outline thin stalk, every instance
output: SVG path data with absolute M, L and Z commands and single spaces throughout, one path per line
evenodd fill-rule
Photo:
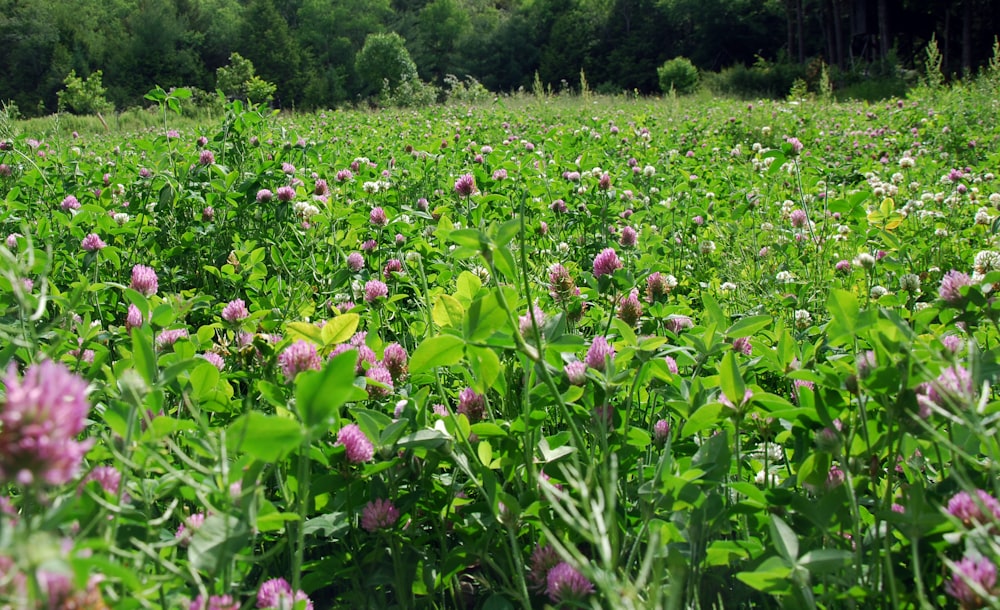
M 305 522 L 308 515 L 308 500 L 310 492 L 310 478 L 311 472 L 309 460 L 310 438 L 302 443 L 298 462 L 297 483 L 297 511 L 299 519 L 296 525 L 296 534 L 295 547 L 293 551 L 292 580 L 292 589 L 297 592 L 300 588 L 302 567 L 304 560 L 305 532 Z

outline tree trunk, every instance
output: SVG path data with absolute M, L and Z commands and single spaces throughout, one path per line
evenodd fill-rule
M 962 40 L 962 67 L 964 76 L 969 77 L 972 72 L 972 30 L 973 8 L 974 0 L 963 0 L 963 7 Z
M 888 18 L 888 11 L 887 0 L 878 0 L 877 11 L 879 38 L 879 47 L 882 61 L 888 57 L 890 48 L 890 44 Z
M 800 64 L 805 64 L 804 30 L 804 23 L 805 17 L 804 13 L 803 0 L 796 0 L 796 7 L 797 30 L 798 44 L 798 60 Z
M 787 40 L 787 51 L 790 60 L 794 54 L 794 47 L 795 33 L 793 13 L 794 13 L 794 7 L 793 3 L 797 0 L 786 0 L 785 4 L 786 12 Z
M 831 61 L 836 63 L 837 66 L 842 69 L 845 68 L 845 63 L 842 24 L 841 8 L 840 6 L 841 0 L 831 0 L 833 26 L 834 48 L 835 54 Z

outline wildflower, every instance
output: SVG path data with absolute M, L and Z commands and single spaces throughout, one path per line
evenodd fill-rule
M 500 168 L 493 172 L 492 178 L 497 181 L 501 181 L 507 179 L 508 175 L 506 169 Z
M 599 254 L 595 258 L 593 262 L 593 272 L 595 277 L 599 277 L 612 274 L 616 270 L 622 268 L 622 263 L 618 257 L 616 251 L 612 248 L 606 248 Z
M 860 253 L 854 258 L 853 264 L 866 270 L 871 270 L 874 266 L 876 262 L 875 257 L 868 253 Z
M 114 466 L 102 465 L 96 467 L 88 473 L 81 483 L 82 486 L 91 481 L 97 481 L 101 488 L 110 495 L 116 495 L 119 489 L 121 478 L 121 474 Z
M 90 233 L 81 241 L 81 247 L 84 251 L 91 252 L 95 252 L 106 247 L 107 244 L 95 233 Z
M 364 287 L 364 299 L 366 303 L 374 303 L 378 300 L 387 296 L 388 292 L 388 288 L 386 284 L 379 280 L 369 280 Z
M 900 288 L 904 291 L 913 294 L 919 293 L 921 285 L 921 279 L 915 274 L 904 274 L 899 278 Z
M 693 322 L 690 317 L 682 315 L 675 315 L 668 318 L 665 322 L 666 329 L 675 334 L 679 334 L 683 330 L 693 327 Z
M 214 352 L 206 352 L 200 356 L 212 364 L 220 371 L 224 370 L 225 366 L 225 362 L 223 358 L 218 354 Z
M 482 419 L 485 411 L 485 397 L 477 393 L 470 387 L 467 387 L 459 393 L 459 403 L 456 412 L 461 414 L 465 414 L 470 423 L 474 423 Z
M 967 527 L 971 527 L 977 524 L 985 524 L 995 521 L 1000 521 L 1000 502 L 986 491 L 981 489 L 976 489 L 975 496 L 965 491 L 960 491 L 949 500 L 947 506 L 947 512 L 960 521 Z
M 257 594 L 257 608 L 267 610 L 289 610 L 294 607 L 297 602 L 305 600 L 306 604 L 306 610 L 313 610 L 313 603 L 303 591 L 299 590 L 294 592 L 288 582 L 282 578 L 273 578 L 262 583 Z
M 267 203 L 271 201 L 274 196 L 272 192 L 268 189 L 260 189 L 256 195 L 256 201 L 259 203 Z
M 365 261 L 363 255 L 357 252 L 354 252 L 347 256 L 347 265 L 350 271 L 355 272 L 361 271 L 364 267 Z
M 622 230 L 619 242 L 622 247 L 635 247 L 637 244 L 637 232 L 632 226 L 625 226 Z
M 584 385 L 586 381 L 586 373 L 587 365 L 581 361 L 574 361 L 567 364 L 564 368 L 564 372 L 566 373 L 568 380 L 571 385 L 580 386 Z
M 130 330 L 133 328 L 141 327 L 143 322 L 142 314 L 136 305 L 130 304 L 128 308 L 125 324 L 126 330 Z
M 575 284 L 568 271 L 561 264 L 555 263 L 549 269 L 550 293 L 557 302 L 563 302 L 569 299 L 573 294 L 576 288 Z
M 666 365 L 668 370 L 673 374 L 678 374 L 678 366 L 675 359 L 669 355 L 664 357 L 664 361 Z
M 747 356 L 751 355 L 752 351 L 752 345 L 749 337 L 740 337 L 733 340 L 732 349 Z
M 954 270 L 949 270 L 942 279 L 939 289 L 939 294 L 940 298 L 950 305 L 959 305 L 964 300 L 960 290 L 963 287 L 971 285 L 972 280 L 967 274 Z
M 638 298 L 638 290 L 633 289 L 628 296 L 620 302 L 618 310 L 618 317 L 629 326 L 634 326 L 642 314 L 642 308 Z
M 987 606 L 987 600 L 983 599 L 983 594 L 990 596 L 996 595 L 997 568 L 988 558 L 982 557 L 977 559 L 967 556 L 954 564 L 951 580 L 945 583 L 945 589 L 947 593 L 956 599 L 963 610 L 969 610 L 981 608 Z
M 549 570 L 546 577 L 547 584 L 546 592 L 553 603 L 560 604 L 566 601 L 579 601 L 595 591 L 591 582 L 578 571 L 566 562 L 560 562 Z
M 39 481 L 51 485 L 61 485 L 73 479 L 83 456 L 92 444 L 91 440 L 79 442 L 75 439 L 83 429 L 90 406 L 87 396 L 87 382 L 71 372 L 63 364 L 47 360 L 27 367 L 22 379 L 18 377 L 15 366 L 11 363 L 5 379 L 6 399 L 0 410 L 0 480 L 26 485 Z
M 794 137 L 790 137 L 785 140 L 791 147 L 791 152 L 795 155 L 799 154 L 802 150 L 804 146 L 798 138 Z
M 391 279 L 394 273 L 403 273 L 403 266 L 401 260 L 395 258 L 389 259 L 383 269 L 383 276 L 387 279 Z
M 190 604 L 188 610 L 239 610 L 241 605 L 237 602 L 229 595 L 212 595 L 206 600 L 199 594 Z
M 8 235 L 6 238 L 5 242 L 8 249 L 12 250 L 17 249 L 18 239 L 23 237 L 23 235 L 15 232 Z
M 215 211 L 212 206 L 206 206 L 202 211 L 202 222 L 209 222 L 214 219 Z
M 800 379 L 793 380 L 792 395 L 792 400 L 798 402 L 799 394 L 802 388 L 805 388 L 810 390 L 814 390 L 815 386 L 814 382 L 806 380 Z
M 214 165 L 215 161 L 214 153 L 211 151 L 206 149 L 200 151 L 199 158 L 199 163 L 204 166 Z
M 390 373 L 393 382 L 398 382 L 404 380 L 408 374 L 408 354 L 404 347 L 398 343 L 391 343 L 385 347 L 382 364 Z
M 383 499 L 377 499 L 366 504 L 362 512 L 361 524 L 364 529 L 372 533 L 392 527 L 398 520 L 400 515 L 398 510 L 391 501 Z
M 475 192 L 476 188 L 474 177 L 470 174 L 464 174 L 457 179 L 454 185 L 455 192 L 464 197 L 469 197 Z
M 170 329 L 168 330 L 163 330 L 156 338 L 156 346 L 160 349 L 171 346 L 178 340 L 189 336 L 188 329 Z
M 292 164 L 284 161 L 281 165 L 283 173 L 287 175 L 291 175 L 295 173 L 297 168 Z
M 361 250 L 364 252 L 374 252 L 377 248 L 377 243 L 374 239 L 370 239 L 364 241 L 361 246 Z
M 807 310 L 799 309 L 794 312 L 794 320 L 796 328 L 800 330 L 803 330 L 809 327 L 812 323 L 812 316 Z
M 295 191 L 292 187 L 288 186 L 282 186 L 277 189 L 276 194 L 278 201 L 283 202 L 288 202 L 295 198 Z
M 918 392 L 917 399 L 922 408 L 922 412 L 929 414 L 931 407 L 943 408 L 949 405 L 954 405 L 963 408 L 974 402 L 977 398 L 973 380 L 968 370 L 958 364 L 944 370 L 933 383 L 922 384 Z
M 531 554 L 530 564 L 531 568 L 528 577 L 536 591 L 544 591 L 547 585 L 547 578 L 548 572 L 560 562 L 559 556 L 555 550 L 551 545 L 537 545 Z
M 152 268 L 139 264 L 132 267 L 130 287 L 145 296 L 151 296 L 157 292 L 158 288 L 158 279 L 156 273 Z
M 338 430 L 336 445 L 345 447 L 347 459 L 352 463 L 358 464 L 370 461 L 373 457 L 374 453 L 374 446 L 357 424 L 349 424 Z
M 370 384 L 366 386 L 370 397 L 375 398 L 385 397 L 391 394 L 393 390 L 393 382 L 392 375 L 384 365 L 378 364 L 374 364 L 366 371 L 365 375 L 367 379 L 388 387 L 381 387 L 380 385 Z
M 657 444 L 662 446 L 668 438 L 670 433 L 670 424 L 668 420 L 664 419 L 659 419 L 654 425 L 653 431 L 654 433 L 654 439 Z
M 383 207 L 374 207 L 370 213 L 369 219 L 371 224 L 379 228 L 384 227 L 388 224 L 388 219 Z
M 236 299 L 229 302 L 223 309 L 221 316 L 226 322 L 236 323 L 249 317 L 249 312 L 244 301 L 241 299 Z
M 540 328 L 545 324 L 546 315 L 536 303 L 532 308 L 532 311 L 519 317 L 519 328 L 522 335 L 529 336 L 533 336 L 533 328 Z M 534 325 L 532 321 L 532 316 L 534 319 Z
M 614 361 L 615 350 L 602 335 L 594 338 L 585 358 L 585 364 L 589 367 L 599 371 L 605 371 L 608 361 Z
M 989 272 L 1000 270 L 1000 252 L 985 250 L 977 253 L 974 258 L 973 270 L 976 276 L 983 276 Z
M 598 184 L 598 188 L 602 190 L 609 190 L 611 186 L 611 179 L 609 173 L 603 173 L 600 178 Z
M 292 381 L 299 372 L 310 370 L 320 370 L 322 363 L 314 344 L 304 340 L 299 340 L 286 347 L 279 355 L 277 361 L 282 372 L 288 381 Z
M 790 217 L 791 225 L 795 228 L 802 228 L 806 226 L 807 220 L 807 216 L 805 210 L 797 209 L 792 211 Z
M 659 272 L 655 272 L 647 277 L 646 288 L 646 293 L 647 301 L 651 303 L 656 302 L 664 298 L 673 288 L 677 286 L 677 279 L 672 275 L 664 275 Z
M 82 206 L 74 195 L 67 195 L 60 204 L 61 209 L 66 211 L 73 210 L 77 210 Z
M 956 335 L 946 335 L 941 337 L 941 341 L 945 348 L 949 350 L 950 352 L 955 353 L 959 352 L 964 346 L 964 342 L 962 338 Z

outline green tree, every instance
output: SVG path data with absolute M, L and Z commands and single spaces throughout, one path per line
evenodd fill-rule
M 395 32 L 386 34 L 371 34 L 367 36 L 363 47 L 356 57 L 355 66 L 364 84 L 364 93 L 371 94 L 380 92 L 383 88 L 383 83 L 387 83 L 389 91 L 394 91 L 405 80 L 414 80 L 418 79 L 416 66 L 405 47 L 405 40 Z
M 77 76 L 75 71 L 71 71 L 64 81 L 66 88 L 58 93 L 59 109 L 77 114 L 93 114 L 110 112 L 114 110 L 114 106 L 106 99 L 106 90 L 102 83 L 102 71 L 97 71 L 88 76 L 85 80 Z
M 252 0 L 245 10 L 241 38 L 242 42 L 238 50 L 253 63 L 261 78 L 276 85 L 277 89 L 275 99 L 278 106 L 289 106 L 300 102 L 304 95 L 307 79 L 303 66 L 301 49 L 291 32 L 288 23 L 277 8 L 274 0 Z
M 459 43 L 470 29 L 470 16 L 456 0 L 435 0 L 419 11 L 416 41 L 414 45 L 414 60 L 419 70 L 428 80 L 439 81 L 448 73 L 463 72 L 457 65 Z
M 239 54 L 234 52 L 230 57 L 229 65 L 216 69 L 216 87 L 224 93 L 228 98 L 247 100 L 257 104 L 270 102 L 276 89 L 274 85 L 262 79 L 255 74 L 253 63 Z

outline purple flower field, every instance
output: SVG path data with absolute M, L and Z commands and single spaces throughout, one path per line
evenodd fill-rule
M 163 127 L 122 137 L 105 134 L 11 133 L 0 148 L 0 363 L 5 371 L 0 406 L 0 608 L 865 608 L 998 607 L 1000 548 L 1000 401 L 992 386 L 1000 377 L 1000 243 L 1000 137 L 990 76 L 946 89 L 917 88 L 907 99 L 859 103 L 540 97 L 505 98 L 493 104 L 285 116 L 232 101 L 217 121 L 193 126 L 163 109 Z

